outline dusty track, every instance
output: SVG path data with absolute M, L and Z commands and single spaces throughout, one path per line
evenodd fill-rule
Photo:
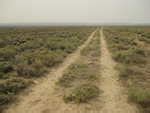
M 34 86 L 31 88 L 31 92 L 25 96 L 25 95 L 20 96 L 19 100 L 20 100 L 17 104 L 13 104 L 10 108 L 3 112 L 6 113 L 65 113 L 71 108 L 67 106 L 60 97 L 63 97 L 59 95 L 58 96 L 55 90 L 55 84 L 58 79 L 63 75 L 64 70 L 65 70 L 74 62 L 80 57 L 80 51 L 87 46 L 93 37 L 96 31 L 92 33 L 90 37 L 86 40 L 84 44 L 79 47 L 74 53 L 70 54 L 58 68 L 54 69 L 50 72 L 48 76 L 39 83 L 38 83 Z
M 35 86 L 31 88 L 31 92 L 25 96 L 25 95 L 20 96 L 19 100 L 20 100 L 17 104 L 13 104 L 9 109 L 4 112 L 7 113 L 138 113 L 138 112 L 137 108 L 133 105 L 128 103 L 127 94 L 126 96 L 125 90 L 122 86 L 118 79 L 119 78 L 118 76 L 119 72 L 115 69 L 116 64 L 111 57 L 109 50 L 108 50 L 104 35 L 103 36 L 103 31 L 101 28 L 100 32 L 101 46 L 101 55 L 100 59 L 101 67 L 101 81 L 102 82 L 98 83 L 99 87 L 103 92 L 98 99 L 93 101 L 86 104 L 65 104 L 62 98 L 62 96 L 56 88 L 55 84 L 57 80 L 61 77 L 66 69 L 79 58 L 80 58 L 80 51 L 87 46 L 92 39 L 96 31 L 92 33 L 88 40 L 73 53 L 69 55 L 59 67 L 52 70 L 47 77 L 43 79 L 40 83 L 38 82 Z
M 101 70 L 101 86 L 100 86 L 103 91 L 102 97 L 101 97 L 103 101 L 103 106 L 100 113 L 137 113 L 137 110 L 135 106 L 128 103 L 127 100 L 127 95 L 125 94 L 125 90 L 122 86 L 118 79 L 119 79 L 118 75 L 119 73 L 116 69 L 115 71 L 115 66 L 116 64 L 111 57 L 111 56 L 107 47 L 107 46 L 104 35 L 103 34 L 103 30 L 102 28 L 100 32 L 101 36 Z

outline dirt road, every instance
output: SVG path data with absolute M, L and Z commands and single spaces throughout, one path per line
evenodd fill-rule
M 80 51 L 87 46 L 93 37 L 96 31 L 94 31 L 91 35 L 85 42 L 85 43 L 78 48 L 74 53 L 70 54 L 58 68 L 54 69 L 50 72 L 48 76 L 35 86 L 30 89 L 31 91 L 30 93 L 26 95 L 20 96 L 19 100 L 20 100 L 17 104 L 13 104 L 10 108 L 3 112 L 6 113 L 65 113 L 68 108 L 65 108 L 69 106 L 66 106 L 66 105 L 60 97 L 63 97 L 59 95 L 58 96 L 55 90 L 55 84 L 58 79 L 63 75 L 64 70 L 65 70 L 74 62 L 80 57 Z
M 116 64 L 111 57 L 109 50 L 108 50 L 104 35 L 103 34 L 103 29 L 100 30 L 101 42 L 101 86 L 100 86 L 103 91 L 102 97 L 101 97 L 103 101 L 103 106 L 100 113 L 137 113 L 137 110 L 135 106 L 130 104 L 128 104 L 127 99 L 127 95 L 125 94 L 125 90 L 122 86 L 118 79 L 119 79 L 118 75 L 119 73 L 115 68 Z
M 111 55 L 107 47 L 107 46 L 104 35 L 103 34 L 103 29 L 100 30 L 101 48 L 101 55 L 100 60 L 101 68 L 100 70 L 101 74 L 100 83 L 98 84 L 101 91 L 102 90 L 103 91 L 98 99 L 86 104 L 65 104 L 62 98 L 62 94 L 58 93 L 60 91 L 57 91 L 55 83 L 56 83 L 58 79 L 62 76 L 65 70 L 80 57 L 80 51 L 87 46 L 93 37 L 96 31 L 92 33 L 88 40 L 73 53 L 69 55 L 59 67 L 51 71 L 48 76 L 35 86 L 31 88 L 31 92 L 25 96 L 26 95 L 20 96 L 19 100 L 20 100 L 17 104 L 13 104 L 9 109 L 4 112 L 7 113 L 138 113 L 138 112 L 137 108 L 133 105 L 128 103 L 127 94 L 126 96 L 125 90 L 118 79 L 119 79 L 118 75 L 119 73 L 115 68 L 116 64 L 111 57 Z

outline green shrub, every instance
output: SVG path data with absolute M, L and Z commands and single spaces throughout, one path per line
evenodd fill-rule
M 93 39 L 88 46 L 89 47 L 84 48 L 81 53 L 81 54 L 85 56 L 89 55 L 93 57 L 99 56 L 100 54 L 100 48 L 99 44 L 100 44 L 99 38 L 95 38 L 97 39 Z
M 41 63 L 46 66 L 49 67 L 50 67 L 54 66 L 63 61 L 63 60 L 66 55 L 65 53 L 61 51 L 57 51 L 53 52 L 54 51 L 49 51 L 49 52 L 42 54 L 37 57 L 37 59 L 41 60 Z
M 9 79 L 11 77 L 16 77 L 16 73 L 14 72 L 15 73 L 11 72 L 7 73 L 0 72 L 0 79 L 4 79 L 2 80 Z
M 136 66 L 122 65 L 118 65 L 117 68 L 118 69 L 120 73 L 119 76 L 124 79 L 128 79 L 130 77 L 135 77 L 137 75 L 142 75 L 143 74 L 141 69 L 140 68 Z
M 6 41 L 0 37 L 0 48 L 2 48 L 6 45 Z
M 147 88 L 147 90 L 143 88 L 130 88 L 129 91 L 129 99 L 130 99 L 135 102 L 139 104 L 143 107 L 145 108 L 150 107 L 150 92 Z
M 143 57 L 146 57 L 147 55 L 146 50 L 143 49 L 145 48 L 136 47 L 135 48 L 134 47 L 132 51 L 134 51 L 132 52 Z
M 96 98 L 97 97 L 98 97 L 100 92 L 98 87 L 94 85 L 88 84 L 85 84 L 81 85 L 72 90 L 72 91 L 69 95 L 65 96 L 64 97 L 64 101 L 67 102 L 71 102 L 72 101 L 78 103 L 83 103 L 91 100 L 92 99 Z
M 11 63 L 7 62 L 0 62 L 0 72 L 6 73 L 12 71 L 13 69 L 13 67 Z
M 30 82 L 27 81 L 27 80 L 19 78 L 12 78 L 14 79 L 7 80 L 4 82 L 0 83 L 0 113 L 4 108 L 4 106 L 12 102 L 13 102 L 14 98 L 15 100 L 15 95 L 24 89 L 28 86 Z
M 21 90 L 27 87 L 28 83 L 26 80 L 22 79 L 16 79 L 18 78 L 14 79 L 8 80 L 6 82 L 2 83 L 0 83 L 0 93 L 7 94 L 15 94 L 19 92 Z
M 15 48 L 12 46 L 7 46 L 3 48 L 0 48 L 0 55 L 3 60 L 9 60 L 13 58 L 14 58 L 14 57 L 16 54 L 17 53 Z
M 4 73 L 2 72 L 0 72 L 0 78 L 3 78 L 4 77 Z
M 18 75 L 18 76 L 31 77 L 35 77 L 42 76 L 45 72 L 46 74 L 47 70 L 44 66 L 39 63 L 35 63 L 31 65 L 24 64 L 20 64 L 18 66 L 17 64 L 16 71 Z
M 41 42 L 40 43 L 40 38 L 39 40 L 37 39 L 33 39 L 35 40 L 30 40 L 24 43 L 19 46 L 18 50 L 21 51 L 29 50 L 36 49 L 40 48 L 43 44 L 42 43 L 43 43 L 41 38 Z
M 75 81 L 73 80 L 77 78 L 72 74 L 70 73 L 71 74 L 67 74 L 69 73 L 65 74 L 58 80 L 57 84 L 58 84 L 63 87 L 70 87 L 72 82 Z
M 75 80 L 81 80 L 79 79 L 83 80 L 92 81 L 97 79 L 97 77 L 93 75 L 95 74 L 87 65 L 87 64 L 82 63 L 79 63 L 71 65 L 68 71 L 59 79 L 57 83 L 61 86 L 66 87 L 70 87 Z
M 114 59 L 119 62 L 127 64 L 133 64 L 131 63 L 140 64 L 146 63 L 146 61 L 143 55 L 145 55 L 145 53 L 141 50 L 140 50 L 131 49 L 127 51 L 117 51 L 113 56 Z
M 7 94 L 0 94 L 0 107 L 2 105 L 6 105 L 7 104 L 12 100 L 12 96 Z
M 50 41 L 49 39 L 47 43 L 46 41 L 46 48 L 50 49 L 48 50 L 57 51 L 58 50 L 63 51 L 67 53 L 70 53 L 77 48 L 80 43 L 80 40 L 78 38 L 74 37 L 70 37 L 66 38 L 65 36 L 65 38 L 53 37 L 54 38 L 50 38 Z

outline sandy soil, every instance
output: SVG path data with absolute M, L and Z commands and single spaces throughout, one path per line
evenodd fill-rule
M 115 69 L 116 64 L 111 57 L 109 50 L 108 50 L 104 35 L 103 34 L 103 29 L 100 30 L 101 40 L 101 86 L 100 86 L 103 91 L 102 98 L 101 96 L 103 102 L 103 106 L 100 113 L 138 113 L 138 111 L 135 106 L 130 103 L 129 105 L 127 97 L 125 90 L 126 91 L 122 86 L 119 80 L 119 75 L 118 77 L 119 72 Z
M 62 76 L 64 71 L 74 62 L 80 57 L 80 51 L 87 46 L 93 37 L 96 31 L 94 31 L 91 35 L 85 42 L 85 43 L 78 48 L 74 53 L 70 54 L 58 68 L 54 69 L 50 72 L 46 78 L 39 82 L 37 82 L 37 84 L 31 88 L 29 93 L 26 95 L 20 95 L 19 100 L 20 100 L 18 103 L 14 104 L 7 109 L 4 113 L 65 113 L 71 109 L 71 105 L 70 107 L 66 104 L 63 102 L 62 97 L 60 94 L 57 94 L 57 90 L 55 90 L 55 84 L 58 79 Z M 78 108 L 80 109 L 79 106 Z

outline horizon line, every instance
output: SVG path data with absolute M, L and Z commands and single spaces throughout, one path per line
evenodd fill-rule
M 11 26 L 9 27 L 14 26 L 150 26 L 150 23 L 143 23 L 137 22 L 133 23 L 127 22 L 106 22 L 100 23 L 96 22 L 98 23 L 86 22 L 88 23 L 84 22 L 56 22 L 52 23 L 46 22 L 48 23 L 0 23 L 0 27 L 5 27 L 9 26 L 7 27 Z

